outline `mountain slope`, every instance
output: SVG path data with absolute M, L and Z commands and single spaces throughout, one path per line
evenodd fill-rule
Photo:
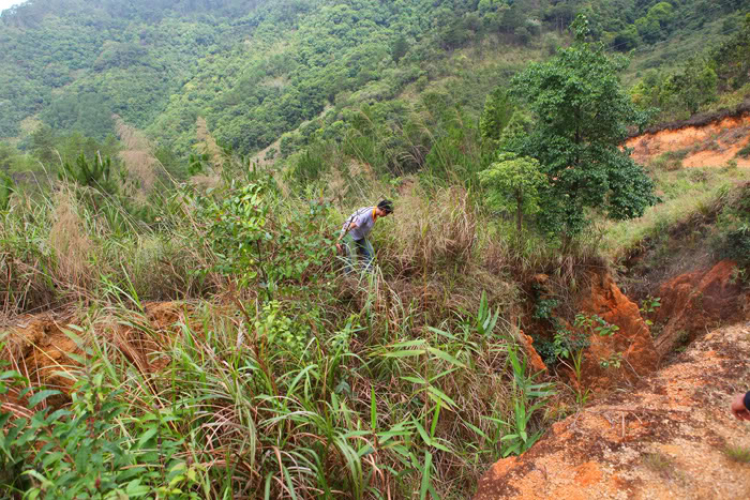
M 211 53 L 227 49 L 237 38 L 228 22 L 232 13 L 247 12 L 261 2 L 251 1 L 221 0 L 214 2 L 172 0 L 121 2 L 106 0 L 87 2 L 78 0 L 29 1 L 3 14 L 0 21 L 0 101 L 4 112 L 0 116 L 0 138 L 18 135 L 20 120 L 40 112 L 44 121 L 58 130 L 78 130 L 89 136 L 102 138 L 114 128 L 110 116 L 116 112 L 139 127 L 150 123 L 164 106 L 171 92 L 177 91 L 199 59 Z
M 60 132 L 81 131 L 84 135 L 101 139 L 113 131 L 113 112 L 179 153 L 190 152 L 195 142 L 195 124 L 198 117 L 205 118 L 216 138 L 244 153 L 261 150 L 329 106 L 356 108 L 365 103 L 390 101 L 405 91 L 420 93 L 428 82 L 454 76 L 466 81 L 465 75 L 479 72 L 488 52 L 501 57 L 513 47 L 531 47 L 551 54 L 564 40 L 565 30 L 577 12 L 588 13 L 594 36 L 620 51 L 643 47 L 676 36 L 685 36 L 750 4 L 745 0 L 668 2 L 625 0 L 518 0 L 403 0 L 396 2 L 378 2 L 327 0 L 218 0 L 139 0 L 125 4 L 111 0 L 31 0 L 1 16 L 0 33 L 0 137 L 16 137 L 22 133 L 21 123 L 33 116 Z M 450 55 L 465 47 L 482 55 L 456 65 Z M 481 85 L 484 94 L 493 86 Z M 648 62 L 651 67 L 668 61 Z

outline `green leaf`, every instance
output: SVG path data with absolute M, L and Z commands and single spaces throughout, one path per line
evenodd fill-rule
M 158 429 L 154 427 L 151 427 L 143 433 L 138 442 L 137 447 L 139 449 L 143 449 L 149 440 L 156 435 Z
M 467 367 L 464 364 L 454 357 L 443 351 L 430 347 L 426 350 L 438 358 L 448 362 L 455 366 L 463 368 Z
M 427 496 L 428 489 L 431 484 L 432 464 L 433 454 L 426 450 L 424 464 L 422 474 L 422 478 L 420 490 L 420 500 L 425 500 Z
M 406 350 L 390 352 L 383 354 L 383 357 L 390 358 L 398 358 L 413 357 L 417 357 L 425 354 L 426 352 L 425 350 L 418 349 L 414 350 Z
M 32 408 L 46 399 L 51 396 L 61 394 L 61 392 L 57 390 L 43 390 L 34 394 L 33 396 L 29 398 L 28 405 L 29 408 Z
M 455 401 L 440 390 L 433 386 L 429 386 L 427 390 L 433 395 L 448 406 L 452 408 L 456 406 Z

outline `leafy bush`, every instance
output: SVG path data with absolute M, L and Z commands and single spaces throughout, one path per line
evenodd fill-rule
M 30 391 L 29 381 L 12 371 L 4 372 L 0 378 L 0 396 L 6 395 L 13 386 L 19 398 L 27 398 L 28 417 L 0 411 L 0 429 L 5 429 L 5 435 L 0 434 L 0 491 L 8 494 L 24 492 L 32 499 L 41 496 L 65 499 L 100 496 L 104 498 L 132 497 L 139 498 L 155 492 L 164 498 L 198 498 L 188 490 L 195 481 L 195 470 L 189 470 L 185 461 L 176 458 L 182 447 L 183 439 L 169 423 L 183 417 L 182 409 L 164 409 L 142 414 L 132 414 L 132 408 L 120 389 L 116 389 L 107 383 L 107 363 L 98 357 L 75 385 L 71 406 L 55 410 L 44 403 L 46 399 L 60 392 L 53 390 Z
M 327 278 L 325 266 L 331 262 L 333 245 L 323 229 L 327 207 L 313 202 L 308 211 L 288 210 L 280 203 L 273 179 L 267 175 L 252 176 L 247 183 L 227 193 L 225 198 L 219 203 L 211 201 L 205 209 L 205 217 L 211 222 L 209 233 L 218 258 L 218 270 L 223 274 L 237 276 L 242 287 L 253 285 L 265 290 L 268 298 L 272 300 L 276 287 L 289 283 L 317 283 Z

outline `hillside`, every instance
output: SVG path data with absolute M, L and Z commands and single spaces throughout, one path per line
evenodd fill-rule
M 0 143 L 0 496 L 9 498 L 320 499 L 465 499 L 483 491 L 490 470 L 492 491 L 528 488 L 577 495 L 564 475 L 573 470 L 599 493 L 599 479 L 612 484 L 609 462 L 632 468 L 634 482 L 658 479 L 649 463 L 675 482 L 694 465 L 670 458 L 676 442 L 716 437 L 683 417 L 683 404 L 711 404 L 697 415 L 717 422 L 717 433 L 729 443 L 736 429 L 719 410 L 741 386 L 723 335 L 743 353 L 750 284 L 750 169 L 743 167 L 748 135 L 745 98 L 750 80 L 750 22 L 745 1 L 435 0 L 365 1 L 316 0 L 222 1 L 33 0 L 0 17 L 0 103 L 13 111 L 1 119 L 9 139 Z M 717 477 L 734 478 L 716 448 L 693 442 L 685 447 Z M 702 54 L 654 62 L 652 50 L 671 55 L 694 36 L 706 37 Z M 619 451 L 617 437 L 632 439 L 635 452 L 593 464 L 597 444 Z M 703 381 L 702 366 L 721 357 L 710 399 L 689 388 Z M 597 416 L 621 403 L 639 408 L 606 428 Z M 603 432 L 602 439 L 554 441 L 578 425 Z M 650 493 L 653 485 L 627 484 L 619 489 Z M 679 491 L 703 488 L 707 483 L 686 480 Z M 750 453 L 741 439 L 732 454 L 740 459 Z M 547 449 L 563 457 L 546 470 Z M 665 388 L 664 376 L 686 376 Z M 654 462 L 627 461 L 638 452 Z
M 400 3 L 344 2 L 329 0 L 287 0 L 271 2 L 230 0 L 209 3 L 168 0 L 157 2 L 130 2 L 126 8 L 113 1 L 57 0 L 53 2 L 29 1 L 3 16 L 0 27 L 0 101 L 5 108 L 0 119 L 0 138 L 26 138 L 44 122 L 61 135 L 76 131 L 100 141 L 114 131 L 113 113 L 130 125 L 143 130 L 160 145 L 183 156 L 195 151 L 197 118 L 202 117 L 219 142 L 245 154 L 259 151 L 332 105 L 327 124 L 346 122 L 344 111 L 375 102 L 391 102 L 435 85 L 454 89 L 451 99 L 476 114 L 483 103 L 483 96 L 521 68 L 520 61 L 543 57 L 565 40 L 565 30 L 577 12 L 588 12 L 593 34 L 618 51 L 637 49 L 635 68 L 671 65 L 687 52 L 684 39 L 718 40 L 736 31 L 741 23 L 734 14 L 745 5 L 740 1 L 702 2 L 607 2 L 526 0 L 517 2 L 408 0 Z M 647 62 L 653 44 L 679 40 L 655 62 Z M 28 139 L 20 144 L 26 150 L 30 145 Z
M 651 499 L 727 499 L 750 494 L 750 481 L 747 468 L 749 442 L 746 424 L 737 421 L 727 409 L 727 395 L 745 392 L 750 379 L 744 362 L 748 354 L 750 331 L 745 323 L 713 330 L 700 342 L 692 346 L 671 364 L 623 393 L 615 394 L 590 406 L 580 413 L 554 425 L 552 432 L 531 451 L 520 458 L 512 457 L 498 462 L 482 480 L 474 500 L 527 499 L 556 498 L 562 500 L 646 498 Z

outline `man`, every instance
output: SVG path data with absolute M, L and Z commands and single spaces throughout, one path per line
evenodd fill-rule
M 341 241 L 347 238 L 346 244 L 349 263 L 347 267 L 348 271 L 352 271 L 357 254 L 361 256 L 365 263 L 365 267 L 369 268 L 373 259 L 374 250 L 367 237 L 371 231 L 377 219 L 381 217 L 385 217 L 393 213 L 393 203 L 389 200 L 381 200 L 376 206 L 361 208 L 353 213 L 346 221 L 343 225 L 337 244 L 338 251 L 343 253 L 343 247 Z
M 742 421 L 750 421 L 750 392 L 744 394 L 740 394 L 736 395 L 732 403 L 731 408 L 732 412 L 736 418 Z

